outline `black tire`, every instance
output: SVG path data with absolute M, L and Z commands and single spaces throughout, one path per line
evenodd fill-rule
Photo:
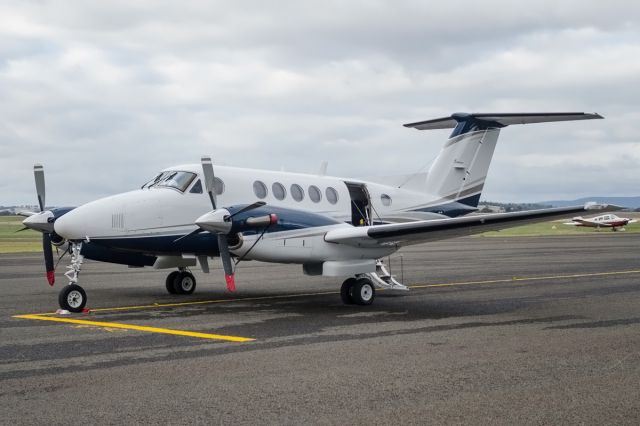
M 351 292 L 354 284 L 356 283 L 356 279 L 354 278 L 350 278 L 346 280 L 345 280 L 342 285 L 341 287 L 340 294 L 342 300 L 344 304 L 351 305 L 349 304 L 354 304 L 354 302 L 351 296 Z
M 82 311 L 86 304 L 87 300 L 86 293 L 82 287 L 76 284 L 71 284 L 62 288 L 59 294 L 59 304 L 60 308 L 71 312 L 78 313 Z
M 195 291 L 196 285 L 196 280 L 194 276 L 189 272 L 179 272 L 173 282 L 174 290 L 177 294 L 191 294 Z
M 357 279 L 351 290 L 350 295 L 353 302 L 358 305 L 368 305 L 372 304 L 375 297 L 375 289 L 373 283 L 369 279 L 361 278 Z
M 174 286 L 174 282 L 177 276 L 180 272 L 178 271 L 173 271 L 167 275 L 165 283 L 166 289 L 170 294 L 176 294 L 176 292 Z

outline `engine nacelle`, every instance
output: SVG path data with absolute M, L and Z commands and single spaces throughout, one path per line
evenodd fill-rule
M 50 235 L 51 239 L 51 243 L 56 247 L 60 247 L 66 243 L 68 241 L 62 237 L 54 232 L 53 231 Z

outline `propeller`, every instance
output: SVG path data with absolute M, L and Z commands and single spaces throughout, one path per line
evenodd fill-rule
M 265 202 L 259 201 L 246 206 L 232 214 L 226 209 L 218 209 L 214 182 L 215 176 L 212 164 L 211 158 L 207 156 L 202 156 L 201 160 L 204 181 L 206 190 L 209 196 L 213 210 L 197 219 L 196 224 L 200 228 L 174 241 L 176 242 L 186 237 L 207 231 L 217 235 L 217 241 L 228 291 L 232 292 L 236 289 L 235 285 L 234 270 L 228 243 L 227 237 L 233 226 L 233 217 L 239 214 L 264 206 Z M 277 219 L 276 215 L 268 215 L 269 222 Z
M 214 179 L 215 177 L 212 164 L 211 158 L 206 156 L 202 156 L 201 160 L 205 184 L 205 188 L 209 196 L 210 200 L 212 204 L 213 210 L 217 209 L 216 195 L 214 185 Z
M 53 217 L 53 214 L 43 215 L 45 211 L 45 184 L 44 169 L 41 164 L 34 164 L 34 176 L 39 208 L 39 214 L 29 216 L 23 223 L 26 225 L 31 225 L 32 228 L 42 231 L 42 241 L 47 281 L 52 287 L 55 282 L 55 268 L 53 258 L 53 254 L 51 242 L 51 236 L 49 228 L 53 226 L 45 226 L 42 220 L 52 225 L 52 221 L 49 220 L 49 216 Z
M 231 292 L 235 291 L 235 284 L 233 267 L 227 239 L 227 235 L 231 228 L 231 217 L 225 209 L 222 213 L 222 223 L 228 223 L 228 227 L 225 232 L 221 232 L 217 233 L 217 240 L 221 259 L 225 276 L 225 280 L 227 285 L 227 289 Z M 201 161 L 206 190 L 209 196 L 213 210 L 212 214 L 217 212 L 217 202 L 214 185 L 214 179 L 215 177 L 213 168 L 211 158 L 207 156 L 202 156 Z M 227 214 L 223 215 L 225 211 Z
M 44 169 L 41 164 L 34 164 L 34 174 L 35 180 L 36 190 L 40 212 L 43 212 L 45 207 L 45 186 Z

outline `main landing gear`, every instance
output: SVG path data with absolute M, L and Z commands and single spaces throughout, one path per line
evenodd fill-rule
M 376 271 L 364 274 L 360 274 L 355 277 L 345 280 L 341 287 L 341 299 L 346 304 L 368 305 L 372 304 L 375 297 L 375 288 L 390 290 L 408 291 L 410 289 L 396 280 L 387 269 L 381 259 L 376 261 Z
M 369 278 L 363 277 L 357 278 L 350 278 L 344 281 L 341 287 L 341 292 L 340 292 L 342 300 L 345 304 L 370 305 L 373 301 L 375 297 L 375 289 L 373 283 Z
M 193 274 L 187 271 L 183 267 L 177 271 L 174 271 L 169 274 L 168 275 L 165 283 L 167 291 L 171 294 L 191 294 L 195 291 L 196 285 L 196 280 Z

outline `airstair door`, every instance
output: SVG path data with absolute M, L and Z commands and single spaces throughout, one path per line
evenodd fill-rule
M 369 225 L 372 223 L 371 218 L 371 205 L 369 193 L 365 184 L 345 181 L 345 183 L 349 191 L 351 202 L 351 223 L 355 226 Z

